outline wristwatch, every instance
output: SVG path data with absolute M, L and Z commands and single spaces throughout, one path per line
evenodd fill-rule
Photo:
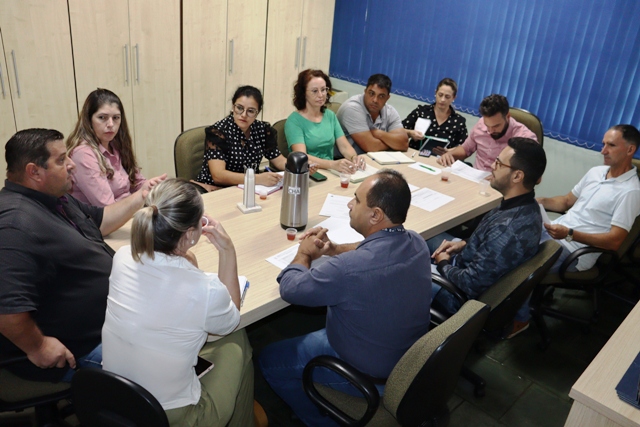
M 574 230 L 570 228 L 566 237 L 565 236 L 565 240 L 568 242 L 571 242 L 573 239 L 573 232 Z

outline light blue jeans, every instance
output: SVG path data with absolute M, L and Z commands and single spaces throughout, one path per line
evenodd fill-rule
M 85 367 L 93 367 L 102 369 L 102 344 L 97 345 L 91 352 L 84 356 L 76 358 L 76 369 L 69 368 L 65 375 L 61 381 L 66 382 L 70 382 L 77 369 Z

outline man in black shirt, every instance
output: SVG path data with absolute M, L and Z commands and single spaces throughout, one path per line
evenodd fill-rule
M 123 225 L 142 204 L 150 188 L 165 177 L 149 180 L 142 189 L 125 199 L 104 208 L 90 207 L 66 194 L 71 188 L 71 176 L 75 166 L 68 156 L 62 134 L 56 130 L 30 129 L 18 132 L 6 143 L 7 179 L 0 195 L 0 355 L 15 353 L 19 347 L 26 354 L 30 362 L 15 367 L 14 373 L 26 379 L 45 381 L 69 380 L 72 373 L 69 369 L 83 364 L 83 356 L 92 354 L 97 362 L 101 362 L 100 339 L 105 313 L 113 251 L 101 238 Z

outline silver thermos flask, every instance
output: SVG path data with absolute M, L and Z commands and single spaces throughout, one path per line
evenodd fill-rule
M 300 231 L 306 227 L 308 220 L 308 198 L 309 182 L 308 159 L 307 154 L 300 152 L 291 152 L 288 157 L 284 173 L 283 193 L 282 198 L 280 220 L 282 228 L 295 228 Z

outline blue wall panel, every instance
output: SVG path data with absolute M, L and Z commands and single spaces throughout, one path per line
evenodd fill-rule
M 599 151 L 602 137 L 608 126 L 620 123 L 640 124 L 640 2 L 635 0 L 497 0 L 481 2 L 476 0 L 336 0 L 330 74 L 338 78 L 364 84 L 370 74 L 385 73 L 393 79 L 393 92 L 432 103 L 436 83 L 443 77 L 453 77 L 460 86 L 455 108 L 476 115 L 480 100 L 492 93 L 500 93 L 508 97 L 511 104 L 534 112 L 542 119 L 546 135 Z

